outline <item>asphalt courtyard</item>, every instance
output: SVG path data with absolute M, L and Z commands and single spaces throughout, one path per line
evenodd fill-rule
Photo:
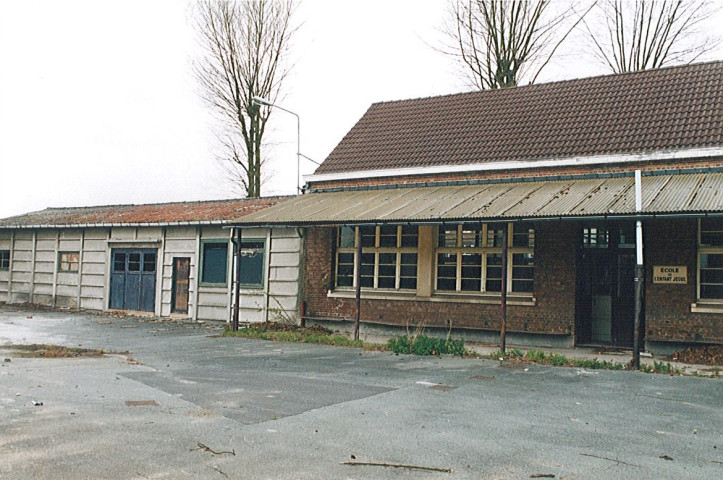
M 99 358 L 22 358 L 13 350 L 0 348 L 0 479 L 451 479 L 723 479 L 723 383 L 718 379 L 514 364 L 488 360 L 405 356 L 346 348 L 280 343 L 221 337 L 217 328 L 148 319 L 0 308 L 0 345 L 41 343 L 120 351 Z

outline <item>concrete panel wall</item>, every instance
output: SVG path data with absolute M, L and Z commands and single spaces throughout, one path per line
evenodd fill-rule
M 78 294 L 78 301 L 81 308 L 100 310 L 107 309 L 108 303 L 105 298 L 106 276 L 109 270 L 107 263 L 109 256 L 108 247 L 109 229 L 103 228 L 83 230 L 82 241 L 83 248 L 81 257 L 80 278 L 80 288 Z
M 230 241 L 231 230 L 215 226 L 134 227 L 19 230 L 0 232 L 0 248 L 11 251 L 11 268 L 7 271 L 0 271 L 0 302 L 16 303 L 33 302 L 52 306 L 104 310 L 108 309 L 110 253 L 112 248 L 133 246 L 157 248 L 159 257 L 156 294 L 156 314 L 163 316 L 177 315 L 197 320 L 230 321 L 232 311 L 234 272 L 233 245 Z M 297 321 L 301 257 L 301 241 L 295 229 L 249 229 L 242 232 L 244 238 L 264 239 L 266 247 L 264 262 L 264 285 L 257 289 L 245 288 L 241 290 L 240 317 L 242 322 L 262 322 L 266 320 Z M 229 257 L 226 287 L 199 287 L 201 243 L 202 239 L 229 239 Z M 174 258 L 190 258 L 188 313 L 172 312 Z M 75 252 L 79 254 L 79 272 L 58 272 L 59 252 Z
M 161 316 L 170 316 L 172 312 L 173 286 L 173 268 L 174 258 L 190 258 L 189 287 L 189 299 L 186 317 L 191 317 L 195 309 L 197 282 L 198 258 L 196 252 L 198 247 L 197 243 L 197 227 L 175 227 L 166 229 L 163 259 L 161 271 Z

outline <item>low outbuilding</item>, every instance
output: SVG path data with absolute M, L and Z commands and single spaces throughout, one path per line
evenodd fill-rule
M 287 197 L 268 198 L 136 205 L 120 205 L 73 208 L 53 208 L 0 220 L 0 302 L 37 304 L 105 311 L 110 310 L 141 312 L 158 316 L 198 320 L 229 321 L 234 304 L 235 259 L 240 257 L 240 312 L 245 322 L 272 320 L 297 322 L 301 241 L 299 231 L 293 227 L 245 229 L 240 245 L 227 225 L 229 221 L 283 202 Z

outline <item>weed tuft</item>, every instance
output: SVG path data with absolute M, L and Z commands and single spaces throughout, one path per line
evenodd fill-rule
M 459 356 L 464 356 L 466 353 L 463 340 L 455 340 L 450 338 L 444 339 L 434 338 L 423 335 L 416 335 L 415 337 L 403 336 L 398 336 L 388 340 L 387 347 L 395 353 L 422 355 L 440 355 L 445 354 Z
M 334 334 L 327 330 L 318 328 L 306 329 L 300 328 L 282 331 L 274 330 L 268 328 L 263 324 L 257 326 L 255 325 L 240 329 L 235 332 L 228 330 L 223 331 L 223 336 L 228 336 L 279 341 L 291 343 L 302 343 L 319 344 L 358 348 L 363 346 L 362 340 L 353 340 L 343 335 Z

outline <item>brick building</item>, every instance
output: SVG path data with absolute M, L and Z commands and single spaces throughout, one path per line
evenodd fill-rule
M 644 265 L 643 330 L 646 348 L 658 352 L 686 344 L 723 343 L 723 62 L 717 62 L 489 91 L 373 104 L 313 175 L 306 178 L 306 194 L 232 222 L 239 227 L 270 226 L 304 227 L 303 318 L 313 322 L 342 323 L 355 319 L 357 286 L 360 292 L 360 318 L 365 329 L 417 326 L 445 331 L 450 328 L 469 339 L 495 341 L 499 337 L 502 290 L 506 292 L 508 342 L 524 345 L 565 345 L 600 344 L 630 347 L 633 341 L 634 281 L 637 219 L 642 221 Z M 635 170 L 640 171 L 641 209 L 637 212 Z

